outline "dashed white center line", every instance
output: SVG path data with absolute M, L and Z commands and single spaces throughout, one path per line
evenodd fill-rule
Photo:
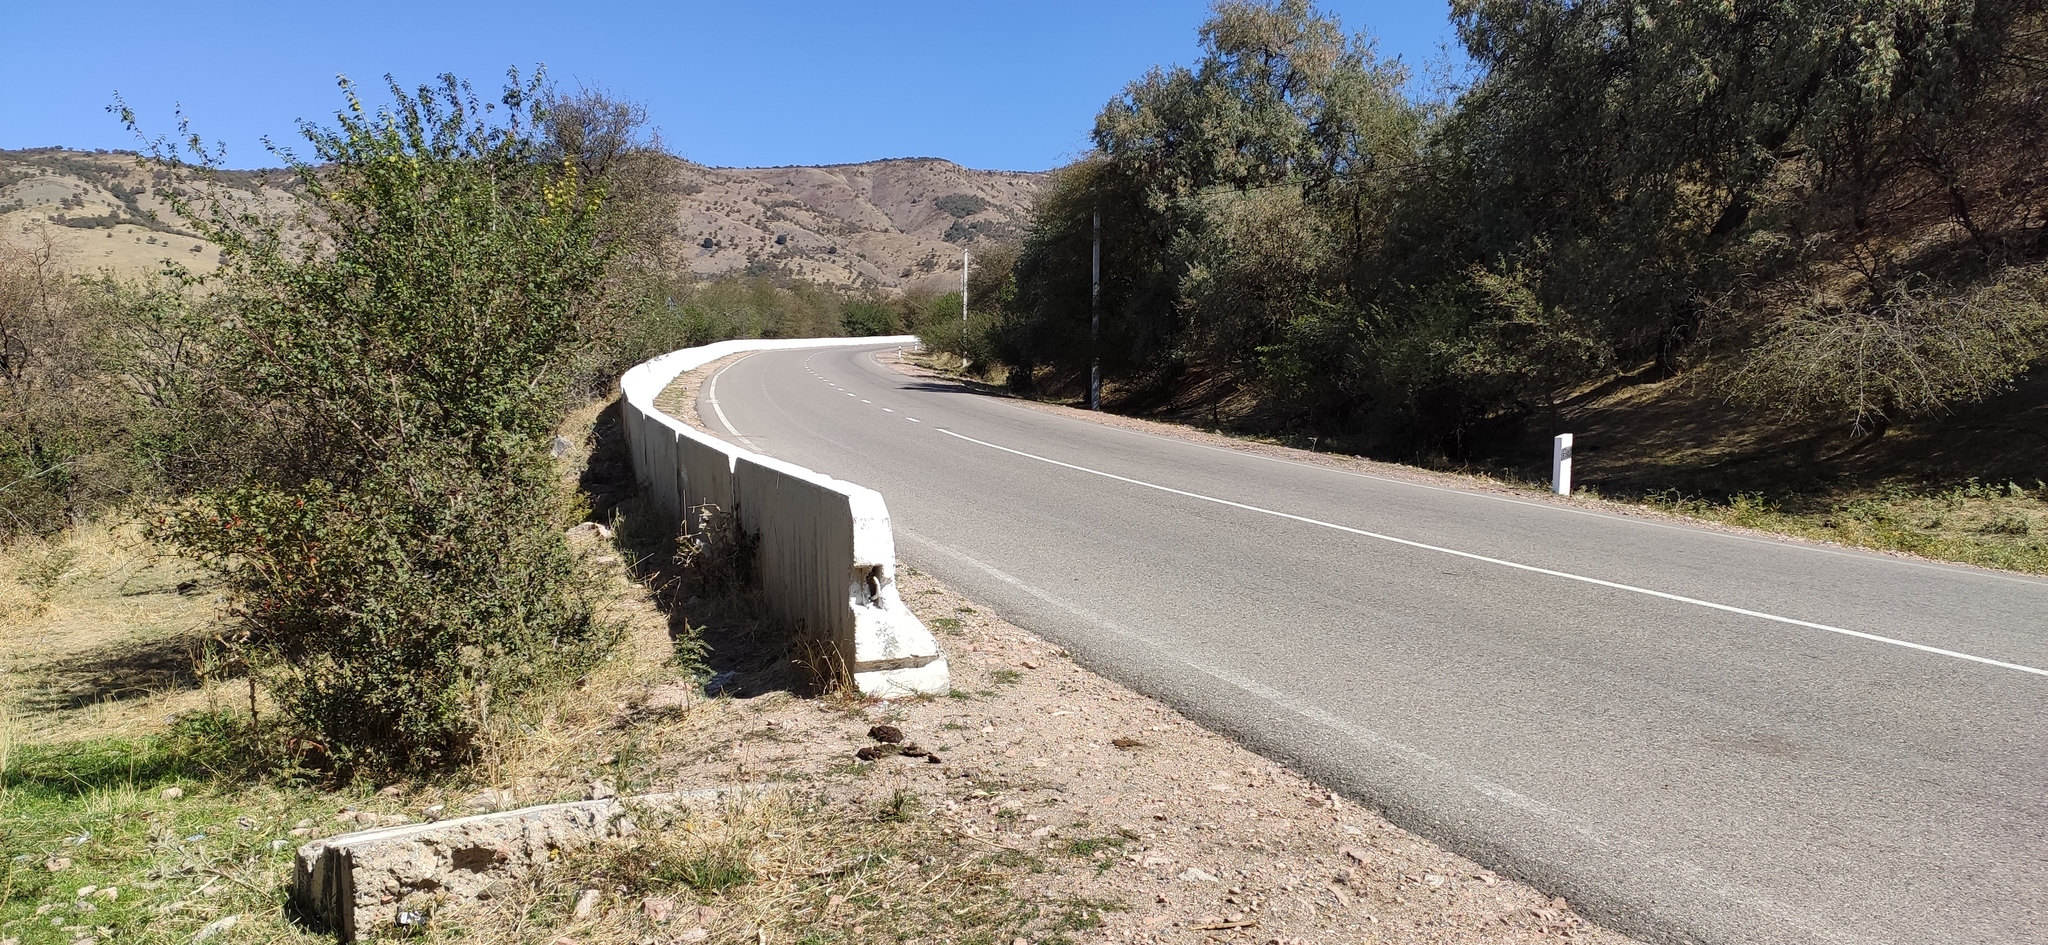
M 893 409 L 889 408 L 882 408 L 884 412 L 894 413 Z
M 911 422 L 917 423 L 922 422 L 915 417 L 904 417 Z

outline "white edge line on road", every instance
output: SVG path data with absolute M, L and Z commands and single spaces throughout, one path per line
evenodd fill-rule
M 712 406 L 715 414 L 728 432 L 754 450 L 759 451 L 755 445 L 736 429 L 724 413 L 716 395 L 716 384 L 724 371 L 723 367 L 708 379 L 705 386 L 705 396 Z M 725 366 L 728 368 L 752 356 L 752 352 Z
M 1656 853 L 1636 838 L 1588 827 L 1581 818 L 1477 774 L 1419 748 L 1380 733 L 1249 678 L 1184 658 L 1179 650 L 1025 582 L 963 552 L 906 529 L 898 530 L 906 539 L 964 563 L 1001 582 L 1111 634 L 1125 638 L 1277 708 L 1326 727 L 1364 747 L 1389 753 L 1433 774 L 1452 781 L 1485 798 L 1534 817 L 1548 820 L 1612 854 L 1616 852 Z M 1706 870 L 1683 856 L 1657 856 L 1657 861 L 1702 882 L 1701 891 L 1731 905 L 1734 896 Z M 1774 898 L 1757 896 L 1753 890 L 1743 892 L 1743 900 L 1804 931 L 1816 932 L 1806 913 Z
M 1555 502 L 1529 500 L 1472 489 L 1414 481 L 1394 476 L 1374 474 L 1199 442 L 1143 430 L 1135 430 L 1053 412 L 1036 410 L 1006 398 L 989 398 L 991 402 L 1013 409 L 1081 424 L 1093 428 L 1233 455 L 1243 458 L 1292 466 L 1370 481 L 1617 522 L 1781 548 L 1950 573 L 1959 572 L 2038 588 L 2048 582 L 2031 575 L 2007 573 L 1979 566 L 1895 556 L 1871 549 L 1833 547 L 1817 540 L 1799 540 L 1783 536 L 1756 536 L 1684 522 L 1661 521 L 1653 517 L 1627 515 L 1605 510 L 1580 508 Z
M 1528 813 L 1561 818 L 1565 812 L 1494 782 L 1470 774 L 1429 753 L 1369 729 L 1251 679 L 1187 659 L 1174 647 L 1108 620 L 1101 615 L 1046 592 L 958 550 L 905 530 L 908 538 L 961 561 L 1010 586 L 1115 635 L 1168 655 L 1179 663 L 1287 711 L 1335 729 L 1357 741 L 1385 750 L 1430 771 L 1455 777 L 1480 794 Z
M 1466 552 L 1177 489 L 1064 462 L 991 443 L 941 428 L 941 433 L 988 448 L 1080 472 L 1180 496 L 1415 548 L 1500 566 L 1764 620 L 1821 631 L 2020 672 L 2048 677 L 2047 670 L 1859 631 L 1791 618 L 1596 578 Z

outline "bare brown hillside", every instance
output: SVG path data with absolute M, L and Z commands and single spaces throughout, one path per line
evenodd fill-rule
M 962 249 L 1019 232 L 1044 175 L 1035 173 L 971 170 L 938 158 L 911 158 L 819 167 L 715 168 L 683 163 L 677 172 L 685 191 L 679 227 L 692 248 L 692 271 L 715 274 L 753 268 L 784 272 L 818 283 L 883 290 L 926 288 L 944 291 L 958 286 Z
M 63 265 L 84 271 L 108 270 L 118 275 L 133 276 L 160 270 L 168 261 L 203 273 L 217 264 L 218 248 L 178 225 L 167 198 L 168 174 L 143 167 L 132 153 L 84 152 L 51 148 L 0 152 L 0 240 L 26 249 L 50 245 Z M 264 185 L 264 175 L 253 172 L 228 174 L 228 183 L 248 198 L 280 205 L 292 199 L 283 189 Z
M 1020 232 L 1043 174 L 973 170 L 936 158 L 910 158 L 821 167 L 713 168 L 677 160 L 672 171 L 680 203 L 677 224 L 693 272 L 704 275 L 748 272 L 785 275 L 825 285 L 890 294 L 917 287 L 946 291 L 958 285 L 962 249 Z M 133 275 L 157 271 L 167 259 L 204 272 L 215 264 L 218 249 L 177 225 L 164 191 L 170 177 L 141 165 L 132 153 L 33 149 L 0 152 L 0 238 L 25 247 L 51 242 L 69 267 Z M 237 195 L 281 209 L 293 200 L 281 172 L 229 172 L 224 179 Z

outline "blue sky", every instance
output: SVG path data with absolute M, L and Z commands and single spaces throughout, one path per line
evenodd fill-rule
M 1105 101 L 1154 64 L 1191 63 L 1207 0 L 1040 0 L 1033 2 L 886 0 L 875 2 L 478 3 L 464 4 L 365 2 L 328 4 L 98 0 L 80 7 L 55 0 L 4 0 L 0 33 L 0 147 L 133 148 L 134 141 L 103 108 L 117 88 L 153 134 L 174 131 L 173 105 L 181 102 L 202 135 L 228 143 L 230 167 L 266 166 L 261 136 L 291 141 L 297 118 L 328 119 L 340 104 L 333 77 L 341 73 L 377 91 L 386 72 L 411 85 L 450 70 L 494 91 L 508 66 L 544 63 L 558 84 L 591 84 L 644 103 L 672 151 L 702 163 L 733 166 L 840 163 L 901 156 L 937 156 L 980 168 L 1042 170 L 1084 152 L 1091 119 Z M 1320 6 L 1418 68 L 1453 38 L 1445 0 L 1402 3 L 1325 1 Z

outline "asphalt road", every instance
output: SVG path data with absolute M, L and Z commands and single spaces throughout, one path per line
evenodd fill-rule
M 1659 941 L 1748 943 L 2043 943 L 2048 933 L 2048 581 L 1726 533 L 1321 468 L 1108 427 L 902 375 L 876 362 L 873 348 L 754 353 L 712 377 L 699 399 L 706 423 L 754 449 L 881 490 L 893 515 L 900 557 L 1072 651 L 1080 661 L 1365 801 L 1450 848 L 1571 900 L 1608 926 Z

